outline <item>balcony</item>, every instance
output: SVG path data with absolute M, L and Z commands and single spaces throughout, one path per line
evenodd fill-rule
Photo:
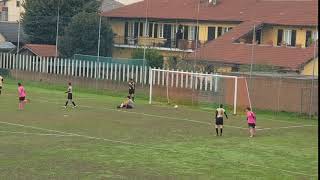
M 197 46 L 195 40 L 186 40 L 182 39 L 177 41 L 175 40 L 171 40 L 160 38 L 140 37 L 135 38 L 131 37 L 116 36 L 114 39 L 114 45 L 115 47 L 134 48 L 144 48 L 144 47 L 167 51 L 188 52 L 193 52 L 197 47 L 201 47 L 202 45 L 198 40 L 198 42 Z

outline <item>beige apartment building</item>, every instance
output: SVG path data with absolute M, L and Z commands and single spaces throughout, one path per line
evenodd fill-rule
M 20 12 L 23 12 L 24 10 L 22 6 L 24 0 L 0 0 L 0 21 L 7 21 L 14 22 L 18 21 L 20 16 Z

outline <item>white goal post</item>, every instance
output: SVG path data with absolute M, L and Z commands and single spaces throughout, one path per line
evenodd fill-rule
M 217 81 L 222 78 L 227 79 L 233 79 L 234 86 L 233 91 L 233 114 L 237 114 L 238 86 L 238 79 L 243 77 L 227 75 L 213 74 L 197 73 L 172 70 L 154 69 L 155 68 L 149 70 L 149 83 L 150 87 L 149 98 L 149 104 L 152 104 L 153 88 L 155 87 L 153 86 L 166 87 L 167 92 L 166 93 L 169 103 L 168 93 L 170 87 L 179 88 L 187 88 L 192 89 L 195 91 L 215 91 Z M 249 94 L 247 94 L 249 99 Z M 250 105 L 251 107 L 251 102 Z

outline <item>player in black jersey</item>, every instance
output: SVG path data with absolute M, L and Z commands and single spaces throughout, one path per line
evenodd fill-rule
M 132 78 L 131 80 L 130 78 L 129 84 L 128 82 L 129 88 L 129 95 L 132 100 L 133 101 L 134 101 L 135 89 L 135 83 Z

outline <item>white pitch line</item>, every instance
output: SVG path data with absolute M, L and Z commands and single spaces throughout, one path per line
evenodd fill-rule
M 302 125 L 300 126 L 294 126 L 280 127 L 268 128 L 264 128 L 258 129 L 256 129 L 261 131 L 262 130 L 266 130 L 281 129 L 286 129 L 295 128 L 310 127 L 315 127 L 312 125 Z
M 31 135 L 45 136 L 49 136 L 64 137 L 74 137 L 74 135 L 70 135 L 54 134 L 39 133 L 35 133 L 21 132 L 5 131 L 0 131 L 0 133 L 15 134 Z
M 0 121 L 1 124 L 4 124 L 16 126 L 28 128 L 39 130 L 53 132 L 57 133 L 70 135 L 70 134 L 59 131 L 46 129 L 45 128 L 41 128 L 27 125 L 17 124 L 8 122 Z
M 104 108 L 105 110 L 116 111 L 126 113 L 136 114 L 141 115 L 152 117 L 167 119 L 176 120 L 184 121 L 188 121 L 190 122 L 204 124 L 208 125 L 212 125 L 212 123 L 211 123 L 200 121 L 184 118 L 178 118 L 166 116 L 157 115 L 142 113 L 130 111 L 118 110 L 108 108 Z M 261 128 L 256 130 L 265 130 L 280 129 L 285 128 L 283 129 L 290 128 L 308 127 L 315 127 L 315 125 L 303 125 L 299 126 L 290 126 L 286 127 L 272 128 Z M 239 129 L 247 130 L 249 128 L 237 127 L 239 126 L 224 125 L 225 127 L 229 127 Z M 86 106 L 85 107 L 89 108 L 93 108 L 95 107 Z
M 109 142 L 115 143 L 128 145 L 137 147 L 146 148 L 165 151 L 176 153 L 182 153 L 171 149 L 159 148 L 148 146 L 138 144 L 122 141 L 113 140 L 109 139 L 91 136 L 83 135 L 74 133 L 59 131 L 50 129 L 42 128 L 20 124 L 11 123 L 0 121 L 0 123 L 14 125 L 22 127 L 26 127 L 34 129 L 39 129 L 54 132 L 58 132 L 63 134 L 67 134 L 71 135 L 75 137 L 81 137 L 89 139 L 106 141 Z M 292 174 L 297 174 L 306 176 L 311 177 L 315 177 L 318 175 L 311 175 L 304 172 L 291 171 L 277 168 L 269 167 L 268 167 L 264 165 L 260 165 L 248 163 L 240 163 L 243 164 L 251 166 L 262 167 L 263 167 L 284 172 Z
M 63 135 L 65 135 L 77 137 L 81 137 L 89 139 L 100 140 L 106 141 L 114 143 L 122 144 L 141 147 L 146 148 L 154 149 L 159 150 L 161 150 L 173 152 L 178 152 L 173 150 L 163 148 L 159 148 L 146 146 L 132 143 L 123 141 L 114 140 L 110 139 L 102 138 L 91 136 L 84 135 L 73 133 L 66 132 L 62 131 L 55 130 L 43 128 L 32 126 L 20 124 L 12 123 L 1 121 L 0 122 L 0 123 L 5 124 L 11 125 L 14 126 L 24 127 L 28 128 L 41 130 L 51 132 L 55 132 L 60 133 Z
M 142 113 L 131 111 L 120 110 L 116 109 L 108 108 L 105 107 L 101 109 L 103 109 L 116 112 L 120 112 L 132 114 L 141 115 L 146 116 L 159 118 L 166 119 L 177 120 L 182 121 L 186 121 L 194 123 L 209 125 L 211 126 L 213 124 L 211 123 L 200 121 L 184 118 L 178 118 L 166 116 L 156 115 L 152 114 Z M 246 130 L 249 128 L 237 127 L 239 126 L 223 125 L 226 127 L 234 128 L 239 129 Z M 78 107 L 83 107 L 93 109 L 97 108 L 95 107 L 90 106 L 82 105 Z M 263 128 L 261 129 L 255 129 L 258 130 L 271 130 L 276 128 Z M 54 103 L 47 100 L 39 100 L 42 102 L 52 103 Z M 303 126 L 315 127 L 315 125 L 305 125 Z M 53 104 L 57 104 L 59 103 L 55 103 Z M 287 127 L 282 127 L 285 128 Z M 43 97 L 42 99 L 44 99 Z M 303 127 L 302 125 L 301 127 Z
M 109 108 L 103 108 L 107 110 L 118 111 L 130 113 L 142 115 L 154 117 L 169 119 L 181 120 L 198 123 L 204 124 L 208 124 L 210 125 L 212 123 L 208 123 L 200 121 L 188 119 L 177 118 L 157 115 L 148 114 L 144 113 L 132 112 L 117 110 Z M 306 126 L 300 123 L 288 121 L 282 120 L 278 120 L 266 118 L 263 119 L 277 122 L 282 122 L 286 123 L 299 125 L 304 126 Z M 42 102 L 52 103 L 54 102 L 52 102 L 45 98 L 40 97 L 40 99 L 44 99 L 42 101 L 40 100 L 37 101 Z M 226 127 L 230 127 L 240 129 L 246 129 L 248 128 L 236 127 L 238 126 L 223 125 Z M 204 112 L 200 110 L 191 109 L 188 108 L 188 110 L 200 112 Z M 318 127 L 318 125 L 309 124 L 308 126 Z M 81 107 L 93 108 L 95 107 L 87 106 L 78 106 Z M 53 103 L 55 104 L 59 104 L 61 103 Z M 12 95 L 14 94 L 9 94 Z M 87 98 L 90 99 L 92 98 Z M 200 108 L 203 109 L 205 108 Z
M 283 169 L 277 169 L 280 171 L 293 174 L 304 175 L 302 176 L 316 177 L 319 175 L 315 174 L 317 175 L 312 175 L 302 172 L 295 171 L 291 171 Z M 266 166 L 264 165 L 260 165 L 248 163 L 247 165 L 254 166 L 258 167 L 271 169 L 275 169 L 276 168 Z
M 296 122 L 289 121 L 283 120 L 279 120 L 267 118 L 264 118 L 262 119 L 267 120 L 279 122 L 289 123 L 290 124 L 303 125 L 303 124 Z M 201 109 L 192 109 L 187 106 L 186 107 L 187 109 L 191 111 L 202 112 L 208 112 L 203 110 L 207 110 L 214 111 L 214 109 L 202 107 L 199 108 Z M 163 105 L 153 105 L 151 106 L 161 107 L 165 107 L 170 108 L 170 107 Z M 246 118 L 245 116 L 241 115 L 239 116 L 241 117 Z M 318 125 L 314 125 L 312 126 L 316 126 Z

